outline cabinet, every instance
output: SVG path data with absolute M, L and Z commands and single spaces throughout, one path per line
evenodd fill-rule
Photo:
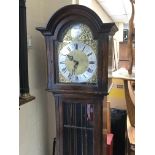
M 127 69 L 129 61 L 128 53 L 127 46 L 127 42 L 120 42 L 119 45 L 119 68 L 126 68 Z

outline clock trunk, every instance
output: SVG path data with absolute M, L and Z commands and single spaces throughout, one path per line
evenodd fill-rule
M 87 7 L 79 5 L 68 5 L 57 11 L 50 19 L 46 27 L 47 28 L 36 28 L 42 33 L 45 38 L 47 58 L 47 90 L 53 94 L 55 98 L 56 112 L 56 155 L 106 155 L 103 150 L 105 145 L 105 139 L 103 135 L 103 105 L 106 101 L 106 97 L 108 94 L 108 65 L 112 65 L 110 60 L 112 51 L 110 37 L 111 39 L 117 30 L 115 23 L 103 23 L 97 14 Z M 88 76 L 88 78 L 84 80 L 84 76 Z M 76 76 L 79 80 L 81 77 L 81 80 L 77 81 Z

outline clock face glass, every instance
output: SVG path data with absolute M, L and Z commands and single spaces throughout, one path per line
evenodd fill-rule
M 63 37 L 62 42 L 58 42 L 58 58 L 59 82 L 62 83 L 91 83 L 96 84 L 97 82 L 97 41 L 93 39 L 92 33 L 90 29 L 87 25 L 81 24 L 76 24 L 68 27 L 64 32 L 62 36 Z

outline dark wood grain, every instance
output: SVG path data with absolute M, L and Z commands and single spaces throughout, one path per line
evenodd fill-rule
M 91 104 L 94 108 L 94 114 L 93 119 L 94 123 L 93 130 L 94 130 L 93 135 L 93 150 L 92 155 L 103 155 L 103 141 L 102 137 L 103 137 L 102 133 L 103 123 L 103 115 L 102 111 L 104 102 L 103 101 L 104 97 L 108 95 L 108 59 L 111 51 L 109 51 L 111 45 L 109 41 L 109 37 L 112 38 L 115 33 L 118 29 L 114 23 L 106 23 L 104 24 L 96 13 L 90 9 L 84 6 L 78 5 L 70 5 L 62 8 L 55 13 L 50 19 L 45 29 L 40 27 L 35 28 L 42 33 L 45 38 L 46 46 L 47 57 L 48 69 L 47 67 L 48 72 L 47 91 L 54 93 L 56 108 L 56 127 L 57 131 L 56 140 L 56 149 L 57 155 L 65 155 L 63 148 L 68 145 L 63 143 L 64 131 L 64 121 L 63 123 L 65 113 L 64 110 L 64 106 L 73 104 L 74 105 L 78 104 L 82 107 L 83 105 L 87 105 Z M 97 49 L 98 53 L 97 58 L 98 65 L 97 72 L 97 84 L 90 84 L 82 83 L 84 84 L 76 83 L 59 83 L 58 78 L 58 59 L 57 50 L 56 46 L 58 41 L 62 41 L 61 34 L 69 25 L 74 24 L 79 22 L 85 24 L 91 29 L 94 39 L 98 41 L 98 45 Z M 88 150 L 84 150 L 85 154 Z M 73 148 L 70 148 L 72 153 Z

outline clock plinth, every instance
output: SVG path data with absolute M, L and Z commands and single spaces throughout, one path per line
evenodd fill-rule
M 103 124 L 103 105 L 108 93 L 108 61 L 110 45 L 109 38 L 113 36 L 117 29 L 114 23 L 104 24 L 95 12 L 85 6 L 77 5 L 70 5 L 64 7 L 59 10 L 52 16 L 47 25 L 46 28 L 37 28 L 45 37 L 47 53 L 48 71 L 48 79 L 47 90 L 54 94 L 56 107 L 56 127 L 57 131 L 56 140 L 56 149 L 57 155 L 103 155 L 103 144 L 104 144 L 102 132 Z

